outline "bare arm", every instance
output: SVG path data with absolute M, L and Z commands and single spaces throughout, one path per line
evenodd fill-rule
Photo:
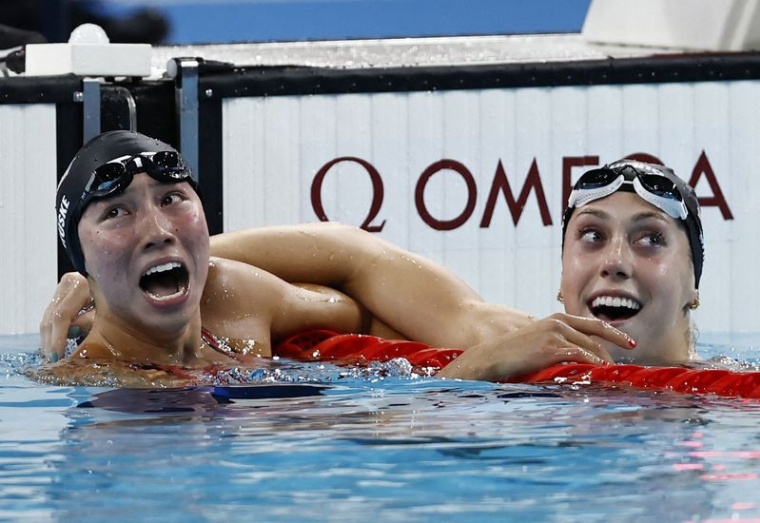
M 359 301 L 376 317 L 406 337 L 432 345 L 464 348 L 529 324 L 529 315 L 507 307 L 484 303 L 474 291 L 454 274 L 432 261 L 402 249 L 358 228 L 332 223 L 311 224 L 243 230 L 212 237 L 212 253 L 217 256 L 245 262 L 262 268 L 288 281 L 316 283 L 339 289 Z
M 596 339 L 606 340 L 626 349 L 633 350 L 636 345 L 626 334 L 597 319 L 585 318 L 558 313 L 513 332 L 487 340 L 466 351 L 437 374 L 442 377 L 481 380 L 503 380 L 537 371 L 558 363 L 569 362 L 599 364 L 615 362 Z
M 369 313 L 355 300 L 335 289 L 312 284 L 291 284 L 257 267 L 238 261 L 212 257 L 207 285 L 203 295 L 202 310 L 204 325 L 214 332 L 228 338 L 252 339 L 261 344 L 272 345 L 286 337 L 314 329 L 325 329 L 343 333 L 377 333 L 377 326 Z
M 333 223 L 316 223 L 300 225 L 251 229 L 218 235 L 211 238 L 212 254 L 218 257 L 239 261 L 265 270 L 289 282 L 319 284 L 340 290 L 360 302 L 376 318 L 375 326 L 383 324 L 389 328 L 381 332 L 387 335 L 395 334 L 435 346 L 466 348 L 529 324 L 532 320 L 527 314 L 505 306 L 485 303 L 470 287 L 452 273 L 433 261 L 409 252 L 360 229 Z M 85 278 L 71 273 L 62 280 L 40 326 L 43 353 L 61 355 L 65 347 L 65 331 L 90 297 Z M 86 331 L 87 327 L 84 321 L 77 320 Z

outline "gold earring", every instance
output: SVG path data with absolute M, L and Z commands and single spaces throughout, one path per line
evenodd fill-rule
M 563 298 L 561 290 L 559 290 L 556 297 L 557 301 L 558 301 L 561 303 L 563 303 Z
M 696 310 L 700 305 L 699 295 L 698 294 L 692 302 L 688 304 L 688 308 L 691 310 Z

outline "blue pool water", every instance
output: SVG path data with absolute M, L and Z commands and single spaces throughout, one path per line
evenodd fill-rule
M 263 382 L 242 388 L 136 391 L 83 387 L 53 387 L 35 383 L 18 373 L 36 345 L 36 336 L 0 338 L 0 520 L 79 521 L 123 520 L 188 521 L 510 521 L 758 521 L 760 511 L 760 402 L 629 390 L 479 383 L 363 373 L 342 376 L 336 368 L 284 366 L 281 373 L 262 375 Z M 707 355 L 725 354 L 757 365 L 760 354 L 751 337 L 736 336 L 701 339 L 701 351 Z

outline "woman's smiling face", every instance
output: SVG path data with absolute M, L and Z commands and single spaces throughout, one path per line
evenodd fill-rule
M 145 174 L 138 174 L 124 191 L 117 195 L 94 201 L 86 208 L 78 227 L 78 231 L 87 270 L 91 280 L 99 314 L 106 313 L 129 325 L 171 331 L 182 327 L 198 310 L 208 271 L 209 249 L 209 235 L 201 202 L 196 193 L 188 183 L 161 183 Z
M 575 315 L 603 319 L 633 337 L 639 344 L 632 352 L 607 346 L 614 359 L 652 364 L 681 363 L 687 361 L 691 354 L 690 319 L 687 307 L 697 296 L 688 238 L 684 230 L 677 221 L 633 193 L 618 192 L 575 210 L 568 224 L 564 241 L 561 291 L 566 312 Z

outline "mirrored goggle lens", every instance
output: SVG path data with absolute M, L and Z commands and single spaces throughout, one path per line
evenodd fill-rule
M 161 151 L 152 155 L 149 160 L 151 164 L 148 168 L 151 174 L 168 177 L 175 180 L 183 180 L 189 178 L 190 174 L 181 158 L 177 153 L 169 151 Z
M 661 195 L 654 191 L 644 186 L 640 176 L 633 181 L 634 191 L 645 201 L 658 208 L 670 216 L 671 218 L 685 220 L 689 214 L 686 205 L 680 198 L 680 193 L 676 192 L 665 195 Z
M 179 155 L 173 152 L 165 151 L 154 153 L 151 159 L 155 166 L 162 169 L 177 169 L 180 165 L 180 160 Z
M 85 190 L 86 193 L 108 194 L 118 189 L 124 184 L 127 174 L 127 170 L 123 164 L 114 162 L 105 164 L 97 168 L 94 173 L 93 178 Z
M 121 163 L 107 163 L 95 169 L 95 182 L 98 184 L 113 181 L 123 176 L 126 172 L 125 166 Z
M 666 177 L 652 174 L 638 175 L 642 185 L 647 191 L 660 197 L 674 199 L 679 201 L 683 201 L 682 195 L 680 193 L 674 182 Z
M 575 189 L 594 189 L 606 186 L 615 181 L 619 175 L 612 171 L 607 169 L 596 169 L 583 174 L 575 184 Z

